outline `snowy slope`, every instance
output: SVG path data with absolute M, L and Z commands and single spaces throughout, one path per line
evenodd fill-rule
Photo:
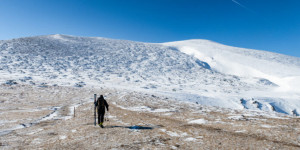
M 300 59 L 288 56 L 262 51 L 244 49 L 227 46 L 204 40 L 191 40 L 159 44 L 143 43 L 130 41 L 109 39 L 94 37 L 79 37 L 63 35 L 42 36 L 14 39 L 0 42 L 0 82 L 8 84 L 21 83 L 34 84 L 41 87 L 52 85 L 73 86 L 81 87 L 86 86 L 98 88 L 103 87 L 112 87 L 120 89 L 126 89 L 156 93 L 174 97 L 179 100 L 185 100 L 201 104 L 239 109 L 253 109 L 286 113 L 299 115 L 300 109 L 299 101 L 300 97 L 299 85 L 300 69 Z
M 265 78 L 278 85 L 279 85 L 279 91 L 295 91 L 300 92 L 299 86 L 300 84 L 300 60 L 299 58 L 273 53 L 265 51 L 252 50 L 227 46 L 209 41 L 205 40 L 187 40 L 189 41 L 172 42 L 163 44 L 169 46 L 173 46 L 177 48 L 184 53 L 191 55 L 197 58 L 206 62 L 216 70 L 223 73 L 228 74 L 247 77 L 254 77 Z

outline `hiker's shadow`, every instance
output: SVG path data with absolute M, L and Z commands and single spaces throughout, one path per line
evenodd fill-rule
M 152 126 L 154 127 L 146 126 L 136 126 L 138 125 L 130 126 L 120 126 L 114 125 L 116 126 L 113 125 L 109 125 L 111 126 L 105 126 L 105 128 L 124 128 L 136 130 L 151 130 L 155 128 L 159 128 L 163 126 Z

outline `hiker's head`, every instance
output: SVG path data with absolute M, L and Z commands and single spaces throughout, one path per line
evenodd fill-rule
M 104 98 L 103 95 L 100 95 L 100 98 L 103 99 Z

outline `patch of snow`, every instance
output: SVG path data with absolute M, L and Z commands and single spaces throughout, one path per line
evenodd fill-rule
M 38 138 L 35 138 L 34 141 L 33 139 L 31 143 L 34 144 L 39 144 L 43 142 L 42 139 Z
M 237 133 L 246 133 L 248 131 L 244 130 L 239 130 L 241 131 L 234 131 Z
M 196 119 L 198 120 L 194 120 L 187 122 L 190 124 L 206 124 L 208 121 L 204 119 Z
M 32 132 L 28 133 L 28 135 L 32 135 L 37 133 L 41 131 L 43 131 L 43 129 L 39 128 L 41 129 L 38 129 Z
M 180 134 L 182 138 L 183 137 L 187 136 L 189 135 L 185 132 Z
M 173 111 L 175 110 L 167 109 L 155 109 L 152 111 L 150 112 L 168 112 Z
M 165 113 L 162 115 L 169 116 L 173 114 L 174 113 Z
M 54 111 L 48 115 L 44 117 L 40 120 L 39 119 L 39 123 L 40 121 L 44 121 L 53 119 L 58 116 L 58 111 L 57 110 L 61 107 L 54 107 L 52 108 Z
M 273 128 L 275 126 L 266 125 L 268 124 L 265 124 L 261 125 L 261 127 L 266 128 Z
M 166 132 L 166 129 L 160 129 L 160 131 L 165 132 Z
M 175 137 L 180 137 L 180 135 L 178 133 L 170 131 L 165 132 L 170 136 Z
M 220 121 L 214 121 L 214 123 L 221 124 L 226 124 L 226 122 Z
M 108 118 L 116 118 L 116 116 L 113 116 L 109 114 L 107 117 Z
M 236 116 L 232 116 L 228 117 L 228 119 L 235 120 L 240 120 L 244 119 L 244 117 L 240 115 Z
M 58 137 L 60 138 L 58 139 L 63 140 L 67 138 L 67 136 L 63 135 L 62 135 Z
M 142 106 L 130 107 L 123 107 L 125 106 L 115 105 L 118 107 L 122 109 L 131 110 L 129 111 L 134 111 L 149 112 L 172 112 L 176 110 L 174 109 L 154 109 L 150 107 L 146 106 Z
M 9 129 L 4 129 L 0 130 L 0 136 L 8 134 L 13 131 L 19 129 L 25 128 L 26 127 L 22 125 L 18 125 L 14 127 Z
M 185 139 L 184 140 L 184 141 L 191 142 L 198 140 L 192 137 L 190 137 Z
M 2 136 L 8 134 L 14 130 L 8 130 L 10 129 L 6 130 L 0 130 L 0 136 Z
M 151 111 L 151 108 L 147 106 L 138 106 L 136 107 L 132 107 L 126 108 L 127 110 L 138 111 Z M 123 106 L 123 108 L 124 108 L 124 107 Z

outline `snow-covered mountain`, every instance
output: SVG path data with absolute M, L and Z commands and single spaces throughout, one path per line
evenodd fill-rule
M 94 37 L 79 37 L 63 35 L 49 35 L 0 41 L 0 82 L 6 84 L 25 83 L 43 87 L 55 85 L 80 87 L 85 86 L 98 88 L 103 87 L 141 91 L 169 96 L 180 100 L 184 100 L 201 104 L 238 109 L 273 111 L 289 114 L 299 115 L 300 111 L 300 58 L 293 57 L 269 52 L 232 47 L 205 40 L 193 40 L 165 43 L 145 43 L 121 40 L 117 40 Z

